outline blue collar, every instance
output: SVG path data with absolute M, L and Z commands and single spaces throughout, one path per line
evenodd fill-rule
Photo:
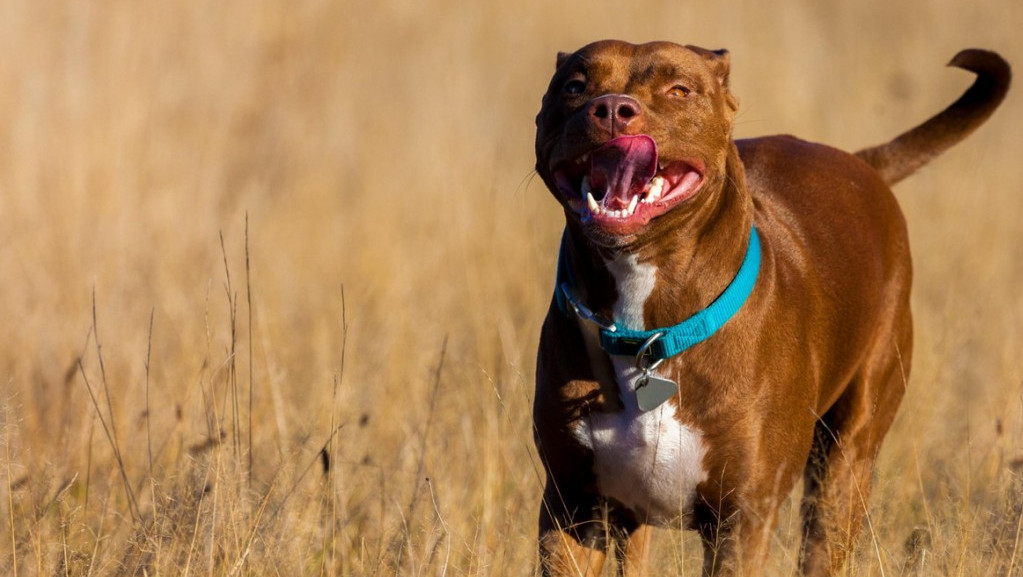
M 559 256 L 557 287 L 555 293 L 555 300 L 562 313 L 570 316 L 574 314 L 599 326 L 601 346 L 607 354 L 636 356 L 642 354 L 656 361 L 673 357 L 711 336 L 739 311 L 752 292 L 758 276 L 761 258 L 761 249 L 757 231 L 752 227 L 745 257 L 734 279 L 710 305 L 677 325 L 645 331 L 631 330 L 606 321 L 582 305 L 572 293 L 570 272 L 565 265 L 564 240 Z

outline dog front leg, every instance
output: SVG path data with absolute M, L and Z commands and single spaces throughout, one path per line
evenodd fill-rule
M 644 577 L 649 574 L 650 543 L 652 538 L 653 528 L 649 525 L 640 525 L 623 538 L 620 547 L 619 563 L 620 573 L 625 577 Z
M 549 530 L 542 531 L 539 538 L 541 573 L 544 577 L 598 577 L 601 573 L 606 556 L 606 550 L 591 543 L 588 544 L 581 540 L 576 532 L 567 530 Z
M 609 552 L 610 541 L 616 545 L 618 575 L 625 577 L 646 577 L 649 573 L 650 547 L 653 529 L 650 525 L 642 525 L 628 533 L 612 522 L 603 520 L 594 525 L 593 533 L 582 530 L 581 524 L 565 529 L 550 528 L 546 530 L 541 529 L 540 542 L 541 565 L 545 576 L 598 576 Z
M 776 501 L 772 500 L 770 506 L 758 507 L 748 506 L 741 511 L 733 510 L 719 516 L 715 515 L 712 521 L 700 523 L 699 527 L 704 551 L 704 562 L 703 573 L 704 577 L 756 577 L 763 574 L 777 514 Z
M 572 499 L 572 493 L 566 489 L 562 491 L 557 490 L 552 482 L 548 480 L 539 516 L 539 550 L 541 573 L 544 577 L 597 577 L 601 574 L 606 557 L 609 543 L 609 529 L 606 520 L 606 510 L 595 497 L 577 494 Z

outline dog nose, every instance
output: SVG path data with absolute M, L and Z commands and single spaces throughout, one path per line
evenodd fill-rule
M 589 107 L 589 117 L 592 124 L 606 131 L 613 137 L 625 133 L 631 124 L 636 125 L 642 116 L 642 109 L 640 103 L 630 96 L 618 94 L 611 94 L 596 98 L 591 101 Z

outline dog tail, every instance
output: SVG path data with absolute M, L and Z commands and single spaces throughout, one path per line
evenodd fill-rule
M 855 155 L 872 166 L 889 185 L 897 183 L 940 154 L 966 137 L 987 120 L 1005 97 L 1011 81 L 1011 70 L 1009 64 L 997 53 L 979 49 L 964 49 L 947 64 L 973 72 L 977 75 L 975 81 L 963 95 L 946 109 L 923 123 L 887 143 L 858 151 Z

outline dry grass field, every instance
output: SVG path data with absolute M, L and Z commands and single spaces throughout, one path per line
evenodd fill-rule
M 532 171 L 533 120 L 557 53 L 603 37 L 676 40 L 732 50 L 732 84 L 741 101 L 737 137 L 786 132 L 851 150 L 886 140 L 952 102 L 972 78 L 943 64 L 963 46 L 995 48 L 1023 71 L 1023 4 L 1017 0 L 810 2 L 571 1 L 459 2 L 452 0 L 243 0 L 159 2 L 14 0 L 0 5 L 0 572 L 12 576 L 212 575 L 509 576 L 535 572 L 535 520 L 542 479 L 530 432 L 533 360 L 540 322 L 549 301 L 562 215 Z M 916 358 L 908 394 L 880 460 L 866 528 L 848 575 L 1023 576 L 1023 92 L 1017 87 L 987 126 L 895 190 L 907 214 L 915 255 Z M 693 535 L 662 531 L 654 546 L 661 575 L 698 574 L 700 549 Z M 799 519 L 790 506 L 778 529 L 769 573 L 783 575 L 794 569 Z

